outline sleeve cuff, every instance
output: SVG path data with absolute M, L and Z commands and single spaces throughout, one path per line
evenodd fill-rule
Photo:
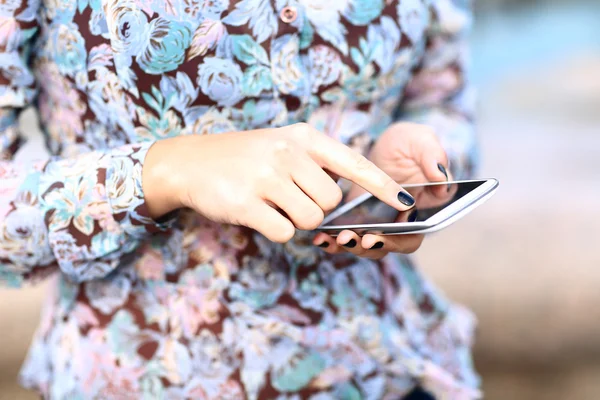
M 155 220 L 150 217 L 143 190 L 142 181 L 142 168 L 148 151 L 154 142 L 123 146 L 112 152 L 106 175 L 106 189 L 108 198 L 114 218 L 126 235 L 138 240 L 146 237 L 151 234 L 168 231 L 176 221 L 178 213 L 171 213 L 159 220 Z
M 53 160 L 47 164 L 40 178 L 41 207 L 48 229 L 48 242 L 60 268 L 71 280 L 80 281 L 103 278 L 118 266 L 121 256 L 132 252 L 145 240 L 154 233 L 167 231 L 175 221 L 175 217 L 159 222 L 155 221 L 149 216 L 142 189 L 142 166 L 146 153 L 152 143 L 122 146 L 105 152 L 87 153 L 75 158 Z

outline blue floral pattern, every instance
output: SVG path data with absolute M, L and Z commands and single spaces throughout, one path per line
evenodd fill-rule
M 362 152 L 394 120 L 409 120 L 434 125 L 448 153 L 454 177 L 468 177 L 477 161 L 472 120 L 473 99 L 466 73 L 465 36 L 470 24 L 469 11 L 461 0 L 6 0 L 0 4 L 0 280 L 12 287 L 50 277 L 56 281 L 20 379 L 48 399 L 126 398 L 179 399 L 399 399 L 418 383 L 442 399 L 468 399 L 478 397 L 478 381 L 470 362 L 473 315 L 446 300 L 424 280 L 407 257 L 389 257 L 378 263 L 346 255 L 329 256 L 310 245 L 310 236 L 300 233 L 286 245 L 275 245 L 247 228 L 215 224 L 187 210 L 161 224 L 148 217 L 141 182 L 145 155 L 155 141 L 178 135 L 222 133 L 306 122 Z M 37 106 L 49 153 L 47 158 L 28 165 L 15 157 L 24 142 L 17 123 L 19 112 L 28 105 Z

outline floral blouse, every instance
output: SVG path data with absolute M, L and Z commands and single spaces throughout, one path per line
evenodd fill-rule
M 140 181 L 146 152 L 155 141 L 177 135 L 222 133 L 306 122 L 361 151 L 394 121 L 409 120 L 434 125 L 448 153 L 455 178 L 470 175 L 476 156 L 472 122 L 473 97 L 466 78 L 465 36 L 471 21 L 465 0 L 4 0 L 0 6 L 0 280 L 13 287 L 47 278 L 55 280 L 21 377 L 23 384 L 50 399 L 399 399 L 419 385 L 440 398 L 468 399 L 480 396 L 470 358 L 473 318 L 467 310 L 446 301 L 417 271 L 409 258 L 392 256 L 376 263 L 349 255 L 328 255 L 311 245 L 309 234 L 300 232 L 287 245 L 274 244 L 250 229 L 213 223 L 187 210 L 167 221 L 155 222 L 148 214 Z M 23 141 L 18 124 L 19 111 L 32 104 L 37 108 L 49 155 L 35 163 L 19 162 Z

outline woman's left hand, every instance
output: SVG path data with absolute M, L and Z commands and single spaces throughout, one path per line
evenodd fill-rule
M 401 184 L 409 184 L 431 182 L 443 182 L 451 179 L 448 170 L 448 160 L 445 152 L 434 131 L 427 126 L 408 123 L 396 123 L 388 128 L 375 143 L 370 152 L 368 158 L 397 182 Z M 334 254 L 346 251 L 362 257 L 377 259 L 381 258 L 391 252 L 408 254 L 418 250 L 423 240 L 423 235 L 410 235 L 382 236 L 367 234 L 362 237 L 351 231 L 342 231 L 336 239 L 324 233 L 318 233 L 312 242 L 328 253 Z M 361 187 L 353 186 L 348 195 L 347 200 L 355 198 L 365 192 Z M 440 186 L 432 193 L 436 197 L 449 197 L 448 192 L 444 186 Z M 406 213 L 407 219 L 411 217 L 410 213 Z

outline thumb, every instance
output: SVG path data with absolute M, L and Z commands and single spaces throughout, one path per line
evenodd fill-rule
M 421 164 L 420 166 L 423 173 L 429 182 L 438 182 L 451 181 L 452 177 L 449 168 L 449 161 L 446 153 L 442 147 L 438 144 L 435 146 L 429 146 L 423 151 L 421 159 Z
M 428 152 L 422 159 L 421 170 L 429 182 L 445 182 L 452 181 L 452 177 L 449 168 L 449 162 L 446 154 L 443 150 L 436 152 Z M 437 185 L 430 188 L 430 192 L 437 198 L 447 198 L 452 189 L 450 184 L 448 185 Z

